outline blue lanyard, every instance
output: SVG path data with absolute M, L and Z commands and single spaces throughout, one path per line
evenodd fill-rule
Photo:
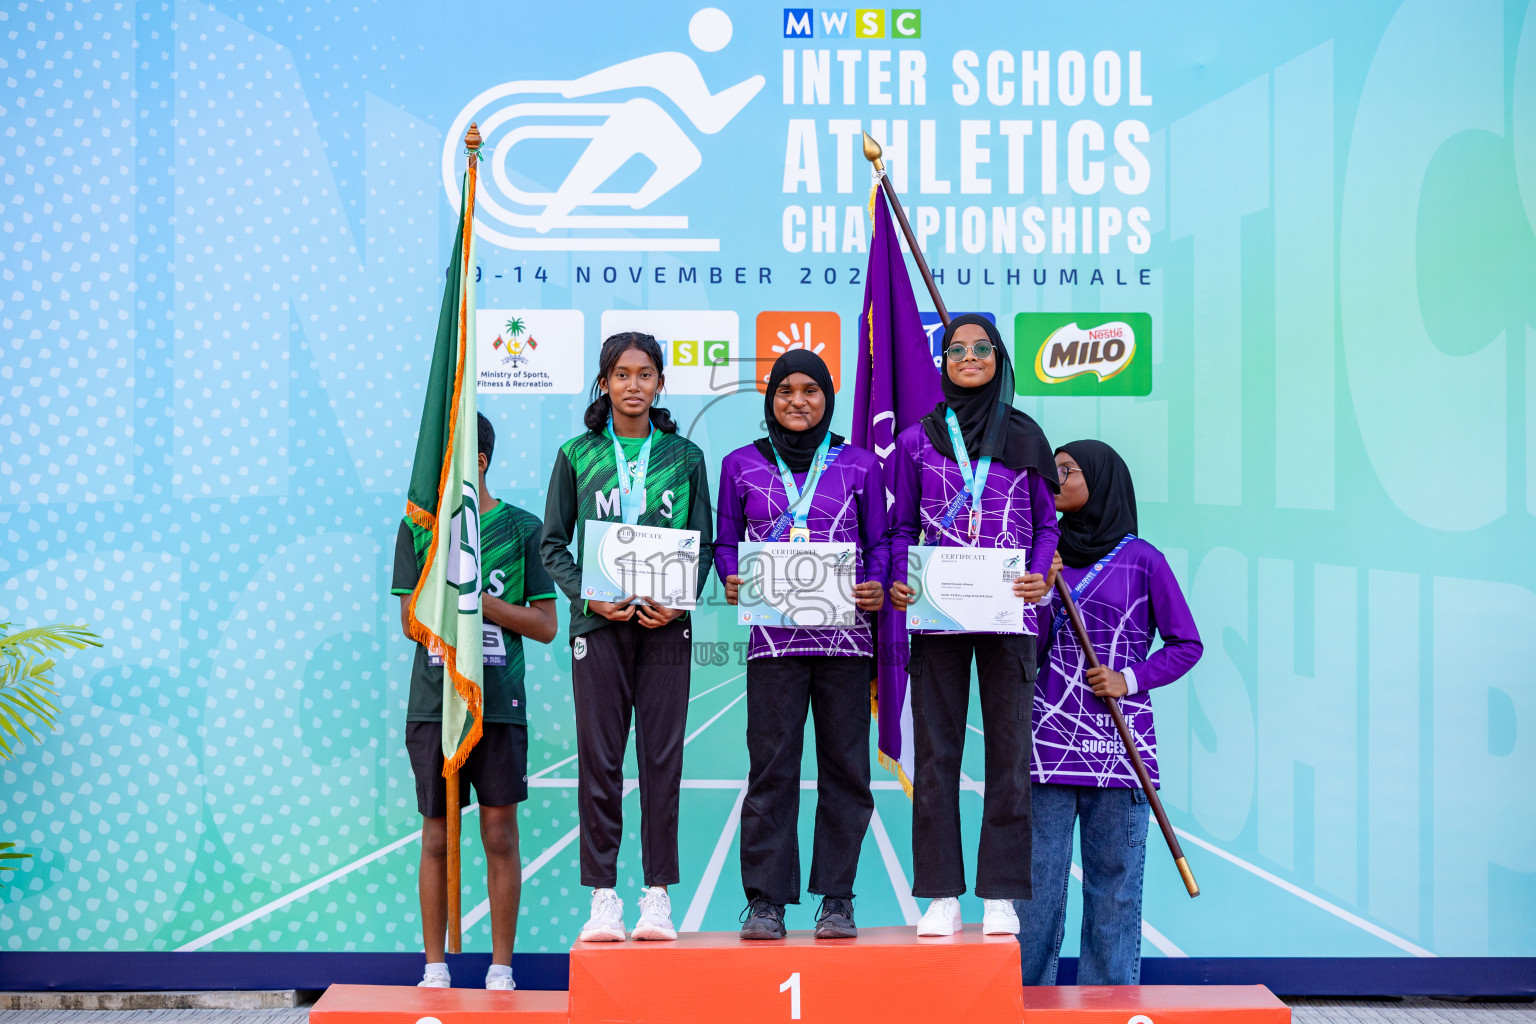
M 814 494 L 820 478 L 829 461 L 828 456 L 832 438 L 828 432 L 823 438 L 815 453 L 806 478 L 803 492 L 795 483 L 793 475 L 775 448 L 774 454 L 789 504 L 789 511 L 793 513 L 794 526 L 790 533 L 791 541 L 797 543 L 809 542 L 808 516 Z
M 1071 591 L 1072 600 L 1076 605 L 1089 585 L 1099 573 L 1127 544 L 1136 539 L 1135 534 L 1128 534 L 1106 555 L 1097 561 Z M 1052 637 L 1067 621 L 1068 615 L 1064 604 L 1054 615 L 1050 632 Z
M 608 422 L 608 430 L 613 441 L 619 482 L 621 517 L 626 524 L 636 525 L 640 516 L 645 509 L 646 500 L 645 489 L 651 446 L 655 431 L 654 424 L 648 424 L 649 429 L 636 462 L 636 466 L 632 479 L 624 452 L 614 429 L 611 413 Z
M 791 542 L 809 541 L 809 531 L 806 522 L 815 485 L 821 473 L 831 466 L 844 447 L 840 445 L 827 451 L 824 460 L 819 448 L 807 478 L 808 487 L 802 503 L 798 490 L 793 483 L 793 479 L 775 450 L 775 458 L 779 463 L 782 480 L 786 480 L 786 492 L 791 506 L 776 519 L 765 538 L 770 541 L 781 540 L 790 524 L 794 522 L 794 531 L 791 535 Z
M 965 487 L 970 496 L 971 509 L 968 530 L 968 538 L 974 546 L 978 538 L 980 527 L 982 495 L 990 468 L 991 455 L 983 456 L 978 460 L 974 473 L 958 422 L 953 410 L 945 408 L 945 416 L 956 460 L 960 468 Z

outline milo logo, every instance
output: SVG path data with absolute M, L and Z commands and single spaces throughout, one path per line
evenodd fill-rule
M 1017 374 L 1016 391 L 1022 395 L 1148 395 L 1151 390 L 1151 317 L 1147 314 L 1125 313 L 1020 313 L 1015 320 L 1015 344 L 1021 363 L 1026 357 L 1032 359 L 1034 372 Z
M 1115 322 L 1084 330 L 1075 323 L 1058 329 L 1048 337 L 1037 353 L 1035 371 L 1041 382 L 1050 383 L 1068 380 L 1081 374 L 1094 373 L 1100 381 L 1111 379 L 1127 367 L 1135 352 L 1136 343 L 1134 331 L 1125 322 Z

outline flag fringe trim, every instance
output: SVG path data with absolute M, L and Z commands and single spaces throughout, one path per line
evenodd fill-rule
M 874 346 L 874 304 L 872 300 L 866 316 L 868 325 L 869 347 L 871 362 L 871 372 L 873 372 Z
M 877 751 L 880 766 L 895 775 L 898 779 L 910 801 L 913 796 L 913 785 L 899 762 L 892 758 L 883 751 Z
M 437 522 L 437 517 L 408 499 L 406 513 L 407 517 L 415 524 L 429 531 L 435 531 Z
M 472 724 L 468 734 L 461 738 L 452 758 L 445 759 L 442 775 L 446 777 L 459 771 L 483 733 L 483 698 L 479 687 L 461 673 L 457 665 L 457 649 L 416 618 L 416 608 L 421 589 L 429 577 L 436 556 L 438 518 L 408 501 L 407 516 L 431 532 L 432 541 L 409 603 L 408 636 L 433 651 L 439 652 L 457 693 L 467 704 Z M 459 348 L 449 420 L 449 432 L 438 489 L 437 508 L 442 511 L 447 480 L 459 439 L 457 433 L 467 344 L 466 315 L 462 289 L 471 254 L 474 190 L 466 188 L 463 217 L 466 239 L 460 268 L 461 282 Z

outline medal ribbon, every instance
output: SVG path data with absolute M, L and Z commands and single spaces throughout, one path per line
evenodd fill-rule
M 981 457 L 977 462 L 974 472 L 964 442 L 963 435 L 953 410 L 945 409 L 946 421 L 957 462 L 960 468 L 966 491 L 970 496 L 971 509 L 968 536 L 973 546 L 978 540 L 981 511 L 982 495 L 992 459 L 990 455 Z M 951 503 L 951 508 L 957 514 L 959 501 Z M 955 516 L 946 510 L 946 516 L 951 524 Z
M 769 539 L 778 540 L 791 517 L 796 531 L 805 530 L 808 538 L 808 516 L 813 496 L 822 474 L 836 457 L 836 452 L 831 452 L 831 435 L 824 436 L 814 456 L 806 478 L 803 492 L 795 483 L 793 475 L 776 450 L 774 454 L 790 507 L 776 520 Z
M 636 462 L 635 470 L 632 478 L 625 454 L 614 429 L 613 418 L 610 413 L 608 424 L 608 430 L 613 441 L 619 482 L 621 517 L 626 524 L 635 525 L 645 508 L 646 500 L 645 490 L 651 446 L 655 431 L 654 424 L 648 424 L 649 429 Z

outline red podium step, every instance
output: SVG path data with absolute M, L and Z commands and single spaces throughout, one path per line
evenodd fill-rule
M 794 932 L 784 941 L 742 941 L 733 933 L 687 933 L 674 942 L 576 943 L 570 959 L 570 1024 L 690 1024 L 728 1020 L 742 1024 L 785 1024 L 791 1022 L 910 1024 L 962 1021 L 966 1024 L 1019 1024 L 1022 1015 L 1019 945 L 1013 936 L 987 937 L 976 926 L 949 938 L 917 939 L 911 927 L 862 928 L 857 939 L 816 941 L 808 932 Z
M 864 929 L 858 939 L 816 942 L 808 933 L 793 933 L 783 942 L 743 942 L 733 933 L 686 934 L 675 942 L 576 943 L 570 958 L 570 992 L 490 992 L 475 988 L 438 989 L 350 985 L 332 985 L 310 1012 L 309 1024 L 716 1024 L 722 1020 L 747 1024 L 949 1024 L 1290 1024 L 1290 1009 L 1262 986 L 1021 987 L 1018 943 L 1011 937 L 984 937 L 977 928 L 949 938 L 917 939 L 909 927 Z
M 489 991 L 473 988 L 434 989 L 430 988 L 338 984 L 329 987 L 310 1011 L 308 1024 L 423 1024 L 434 1021 L 438 1024 L 494 1024 L 510 1015 L 515 1015 L 515 1024 L 569 1024 L 567 992 L 539 991 Z
M 1024 987 L 1023 1004 L 1025 1024 L 1290 1024 L 1291 1009 L 1263 986 L 1144 986 Z

